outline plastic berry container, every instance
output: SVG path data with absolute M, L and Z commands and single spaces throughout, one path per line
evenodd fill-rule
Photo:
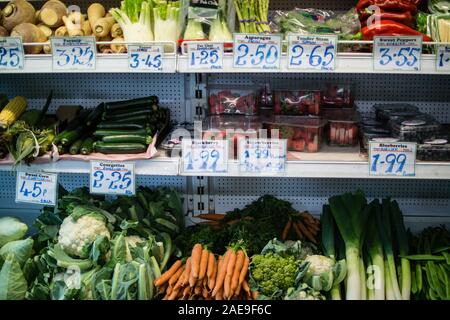
M 387 123 L 391 119 L 392 113 L 396 113 L 397 116 L 402 115 L 405 117 L 408 116 L 412 116 L 419 115 L 420 113 L 417 107 L 410 104 L 399 103 L 397 104 L 377 104 L 373 106 L 375 113 L 376 120 L 382 123 Z
M 321 102 L 321 94 L 320 90 L 273 90 L 273 95 L 274 115 L 300 116 L 311 115 L 317 116 L 320 114 Z
M 212 86 L 209 89 L 209 93 L 208 102 L 210 115 L 234 114 L 241 115 L 256 115 L 258 112 L 258 108 L 256 96 L 257 90 L 253 87 L 234 87 Z
M 427 161 L 450 161 L 450 142 L 446 139 L 433 139 L 423 142 L 425 143 L 417 145 L 417 156 L 416 156 L 418 160 Z
M 438 135 L 441 129 L 441 124 L 432 117 L 428 115 L 423 114 L 412 118 L 405 118 L 399 117 L 390 121 L 390 125 L 393 135 L 401 141 L 410 142 L 415 142 L 420 143 L 426 140 L 433 138 Z
M 353 92 L 350 84 L 328 84 L 324 90 L 322 90 L 322 105 L 326 107 L 334 107 L 349 108 L 353 107 L 354 101 Z

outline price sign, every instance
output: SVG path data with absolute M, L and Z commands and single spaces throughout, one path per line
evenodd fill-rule
M 186 139 L 182 141 L 182 160 L 183 164 L 182 168 L 184 173 L 223 173 L 227 172 L 228 158 L 228 140 L 190 140 Z
M 188 65 L 189 69 L 202 70 L 219 70 L 223 69 L 223 61 L 224 47 L 223 43 L 187 43 L 187 51 L 188 55 L 189 63 Z
M 30 172 L 17 172 L 16 189 L 16 202 L 21 202 L 38 204 L 51 206 L 55 206 L 57 201 L 57 191 L 58 187 L 57 180 L 57 174 Z
M 95 70 L 96 66 L 96 50 L 95 37 L 84 37 L 50 38 L 52 50 L 52 64 L 53 70 L 69 70 L 88 71 Z
M 374 37 L 374 70 L 387 71 L 420 71 L 421 67 L 422 37 L 407 36 L 403 37 L 384 36 L 382 37 Z
M 127 195 L 135 195 L 135 180 L 134 163 L 126 162 L 95 161 L 91 161 L 90 182 L 90 193 L 95 194 L 104 194 Z
M 436 60 L 436 65 L 437 71 L 446 72 L 450 72 L 450 46 L 448 45 L 441 45 L 437 47 Z
M 163 70 L 163 61 L 164 49 L 163 45 L 128 45 L 128 53 L 129 69 L 132 71 L 151 71 L 158 72 Z
M 286 146 L 287 144 L 286 140 L 272 139 L 247 139 L 243 138 L 238 141 L 238 152 L 240 172 L 250 173 L 273 174 L 277 174 L 284 173 L 286 168 Z
M 275 70 L 280 68 L 281 50 L 281 35 L 269 35 L 247 34 L 234 34 L 234 51 L 233 64 L 234 68 L 274 69 Z
M 22 42 L 20 37 L 0 37 L 0 70 L 16 70 L 23 69 L 24 63 L 24 52 Z
M 370 142 L 369 157 L 369 171 L 370 175 L 383 176 L 403 176 L 408 177 L 415 176 L 416 145 L 416 143 L 397 142 L 393 143 Z
M 337 41 L 337 36 L 304 35 L 288 35 L 288 68 L 292 69 L 330 71 L 335 70 Z

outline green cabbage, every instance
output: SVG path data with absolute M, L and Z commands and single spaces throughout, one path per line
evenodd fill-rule
M 15 217 L 2 217 L 0 220 L 0 248 L 9 242 L 22 239 L 26 234 L 28 230 L 28 226 Z
M 0 300 L 23 300 L 25 297 L 27 289 L 27 283 L 19 264 L 15 257 L 14 253 L 8 254 L 0 272 Z
M 24 240 L 18 240 L 12 241 L 4 245 L 0 250 L 0 254 L 5 260 L 9 253 L 13 253 L 21 268 L 31 255 L 34 242 L 32 238 L 28 238 Z

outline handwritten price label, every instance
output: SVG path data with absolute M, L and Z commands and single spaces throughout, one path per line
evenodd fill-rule
M 164 49 L 163 45 L 150 45 L 146 46 L 142 45 L 128 45 L 128 51 L 129 69 L 132 71 L 149 71 L 158 72 L 163 70 L 163 61 Z
M 448 45 L 441 45 L 437 47 L 436 60 L 436 65 L 437 71 L 444 72 L 450 72 L 450 46 Z
M 369 169 L 370 175 L 381 176 L 406 176 L 408 177 L 415 176 L 416 145 L 416 143 L 408 143 L 404 142 L 394 143 L 388 143 L 370 142 L 369 155 Z
M 233 62 L 234 68 L 275 69 L 273 70 L 280 69 L 280 61 L 282 52 L 281 49 L 281 35 L 269 35 L 247 34 L 234 34 L 234 55 Z
M 58 174 L 25 172 L 17 172 L 16 189 L 16 202 L 32 203 L 50 206 L 55 206 L 57 201 L 57 191 L 58 187 L 57 180 L 57 175 Z
M 189 69 L 198 70 L 219 70 L 223 69 L 223 61 L 224 47 L 223 43 L 187 43 L 187 51 L 189 59 Z
M 126 162 L 93 161 L 91 161 L 90 182 L 90 193 L 95 194 L 133 195 L 135 194 L 135 180 L 134 163 Z
M 243 139 L 238 140 L 238 152 L 240 172 L 250 173 L 273 174 L 277 174 L 284 173 L 286 168 L 286 140 L 256 139 Z
M 400 37 L 385 36 L 381 37 L 374 37 L 374 69 L 382 71 L 420 71 L 421 67 L 422 37 Z
M 20 37 L 0 37 L 0 70 L 18 70 L 23 69 L 24 63 L 24 52 L 22 42 Z
M 95 38 L 86 36 L 86 37 L 55 38 L 50 38 L 52 50 L 52 64 L 53 70 L 68 70 L 91 71 L 96 69 L 96 49 Z
M 185 140 L 182 141 L 182 150 L 183 164 L 182 169 L 184 173 L 225 173 L 228 169 L 228 140 Z
M 304 35 L 288 35 L 288 68 L 292 69 L 330 71 L 335 70 L 336 59 L 337 36 Z

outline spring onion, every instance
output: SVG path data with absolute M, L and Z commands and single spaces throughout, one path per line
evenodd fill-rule
M 140 42 L 152 41 L 154 39 L 151 26 L 151 7 L 148 1 L 142 0 L 125 0 L 121 2 L 121 8 L 113 8 L 109 11 L 122 28 L 125 41 Z

